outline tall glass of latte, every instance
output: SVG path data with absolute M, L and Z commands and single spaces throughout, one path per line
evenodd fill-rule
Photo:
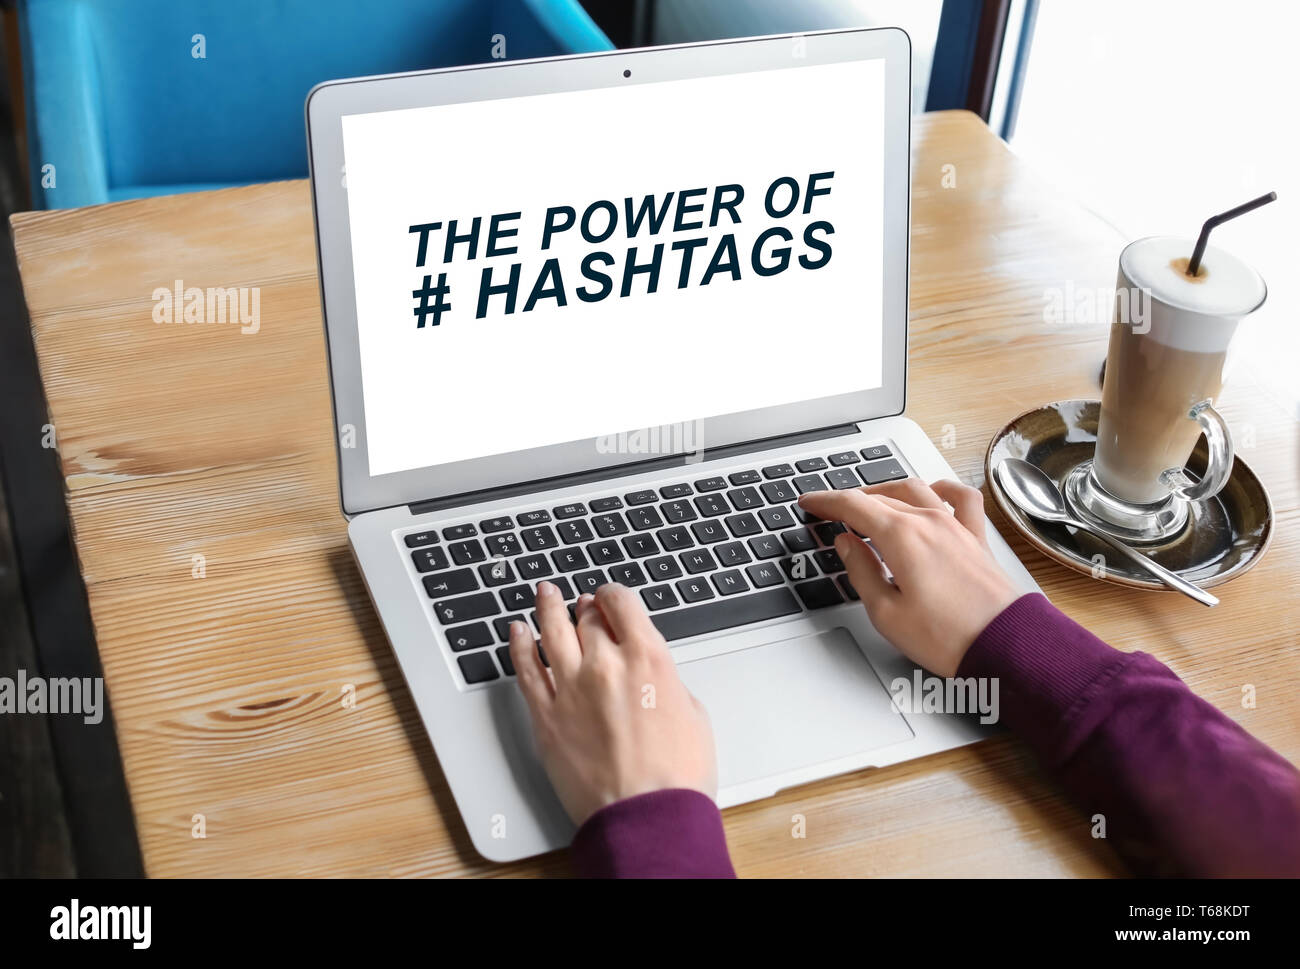
M 1222 388 L 1229 348 L 1240 321 L 1266 300 L 1265 282 L 1251 267 L 1225 251 L 1208 246 L 1195 276 L 1186 273 L 1194 241 L 1171 237 L 1152 237 L 1133 242 L 1122 251 L 1119 262 L 1115 319 L 1111 327 L 1095 458 L 1089 469 L 1078 469 L 1067 482 L 1067 497 L 1089 522 L 1132 541 L 1160 541 L 1178 533 L 1187 521 L 1187 502 L 1207 499 L 1221 490 L 1232 470 L 1233 446 L 1228 427 L 1213 405 Z M 1208 438 L 1209 463 L 1199 481 L 1183 468 L 1202 433 Z

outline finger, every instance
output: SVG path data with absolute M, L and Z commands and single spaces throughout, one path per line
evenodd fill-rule
M 982 493 L 977 489 L 956 481 L 945 479 L 934 483 L 932 487 L 935 493 L 952 507 L 958 522 L 975 535 L 983 544 L 987 545 L 986 520 Z
M 535 640 L 527 624 L 521 621 L 513 621 L 509 630 L 509 655 L 516 674 L 516 680 L 535 721 L 548 708 L 554 697 L 552 681 L 539 656 Z
M 604 619 L 602 612 L 595 604 L 595 600 L 593 594 L 585 594 L 579 597 L 576 607 L 577 619 L 576 627 L 580 645 L 585 656 L 594 649 L 613 644 L 613 636 Z
M 820 518 L 831 521 L 841 521 L 859 534 L 874 537 L 888 531 L 893 523 L 897 521 L 905 504 L 887 496 L 870 495 L 859 489 L 849 489 L 836 491 L 810 492 L 799 497 L 798 503 L 801 507 Z
M 622 646 L 658 636 L 657 630 L 651 621 L 639 596 L 621 584 L 608 583 L 599 587 L 595 594 L 595 602 L 615 639 Z
M 551 583 L 543 581 L 538 583 L 536 594 L 536 615 L 542 646 L 558 683 L 561 683 L 577 669 L 581 662 L 581 649 L 575 629 L 558 588 Z
M 917 478 L 907 478 L 882 483 L 863 489 L 869 494 L 887 497 L 917 508 L 943 508 L 942 500 L 929 485 Z
M 850 582 L 863 602 L 874 622 L 886 611 L 891 608 L 900 591 L 889 581 L 881 561 L 866 543 L 851 534 L 843 533 L 835 538 L 835 550 L 844 564 Z

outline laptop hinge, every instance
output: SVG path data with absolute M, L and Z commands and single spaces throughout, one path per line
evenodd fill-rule
M 709 462 L 744 454 L 859 433 L 859 428 L 854 422 L 704 450 L 699 460 L 691 460 L 695 455 L 678 454 L 589 471 L 518 483 L 498 488 L 487 489 L 413 503 L 408 507 L 413 516 L 468 504 L 476 504 L 564 487 L 630 476 L 650 471 L 689 466 L 702 467 Z

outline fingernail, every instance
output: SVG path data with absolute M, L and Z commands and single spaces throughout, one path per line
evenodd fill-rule
M 594 601 L 594 595 L 587 593 L 585 593 L 580 596 L 578 601 L 581 603 L 590 603 Z
M 544 595 L 549 596 L 557 591 L 556 587 L 552 584 L 546 581 L 540 581 L 537 587 L 537 595 L 541 596 Z
M 522 635 L 526 630 L 525 624 L 522 621 L 516 620 L 510 623 L 510 629 L 509 629 L 511 637 L 518 635 Z

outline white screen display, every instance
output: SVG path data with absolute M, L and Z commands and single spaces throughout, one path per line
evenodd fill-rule
M 876 388 L 882 383 L 882 310 L 884 61 L 872 60 L 362 114 L 342 118 L 369 470 L 373 476 Z

